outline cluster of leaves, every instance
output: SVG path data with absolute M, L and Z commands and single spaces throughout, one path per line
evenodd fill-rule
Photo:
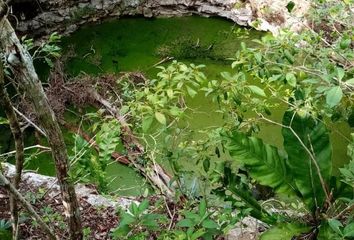
M 132 203 L 127 211 L 122 210 L 120 213 L 121 220 L 118 226 L 112 230 L 112 236 L 116 239 L 145 239 L 148 237 L 154 236 L 158 239 L 179 239 L 196 240 L 202 238 L 208 240 L 216 237 L 230 229 L 239 219 L 238 217 L 232 216 L 231 211 L 226 209 L 221 212 L 216 207 L 213 211 L 208 209 L 206 200 L 203 198 L 195 208 L 195 204 L 188 203 L 181 209 L 173 208 L 173 215 L 170 210 L 165 208 L 166 205 L 161 201 L 157 201 L 153 206 L 149 206 L 149 200 L 143 200 L 138 206 L 136 203 Z M 166 209 L 171 215 L 166 213 Z
M 162 70 L 157 74 L 157 79 L 149 81 L 143 86 L 135 91 L 121 111 L 122 115 L 128 113 L 133 117 L 136 124 L 144 133 L 148 132 L 155 122 L 164 126 L 166 126 L 172 120 L 177 121 L 182 118 L 187 107 L 185 103 L 187 97 L 191 97 L 192 98 L 196 96 L 199 89 L 205 81 L 206 79 L 205 75 L 200 71 L 204 66 L 202 65 L 196 66 L 192 64 L 188 66 L 182 63 L 174 61 L 172 64 L 167 67 L 158 66 L 158 68 Z
M 70 156 L 71 168 L 70 175 L 73 181 L 88 182 L 94 183 L 98 186 L 100 191 L 106 191 L 109 180 L 105 171 L 107 166 L 111 160 L 111 156 L 121 144 L 120 139 L 120 125 L 116 119 L 108 118 L 101 119 L 97 114 L 88 114 L 88 117 L 96 119 L 96 123 L 91 127 L 96 136 L 91 140 L 95 142 L 98 149 L 98 155 L 92 147 L 92 143 L 88 142 L 79 135 L 75 134 L 74 137 L 74 145 L 72 151 L 72 156 Z
M 267 35 L 261 40 L 256 40 L 257 48 L 249 48 L 243 44 L 232 65 L 237 74 L 222 74 L 227 81 L 211 82 L 205 90 L 214 97 L 221 106 L 225 106 L 222 112 L 236 119 L 237 128 L 222 134 L 226 138 L 225 147 L 236 161 L 244 165 L 249 175 L 260 184 L 270 187 L 281 196 L 286 196 L 289 200 L 301 199 L 307 208 L 307 214 L 311 215 L 312 223 L 304 221 L 300 224 L 295 220 L 276 217 L 276 226 L 267 233 L 261 239 L 284 239 L 282 233 L 291 233 L 290 238 L 296 235 L 318 237 L 322 239 L 348 239 L 352 237 L 352 218 L 346 215 L 353 207 L 353 162 L 340 170 L 343 176 L 342 181 L 332 175 L 332 148 L 327 127 L 328 118 L 334 121 L 341 119 L 348 121 L 353 113 L 354 65 L 353 36 L 354 30 L 353 21 L 352 2 L 325 1 L 321 6 L 316 0 L 314 11 L 309 18 L 311 24 L 303 26 L 308 29 L 300 34 L 285 31 L 276 37 Z M 251 125 L 246 134 L 240 132 L 241 122 L 245 123 L 242 113 L 249 109 L 259 114 L 257 120 L 274 123 L 282 127 L 285 153 L 274 147 L 251 135 L 255 128 Z M 250 190 L 239 182 L 230 171 L 224 171 L 221 181 L 222 187 L 217 189 L 224 199 L 242 199 L 252 210 L 250 214 L 271 224 L 274 219 L 268 219 L 263 215 L 257 214 L 257 211 L 265 213 L 249 194 Z M 278 123 L 264 117 L 264 113 L 270 115 L 272 107 L 276 107 L 281 104 L 286 105 L 288 109 L 284 114 L 282 123 Z M 254 84 L 266 90 L 250 89 L 248 83 L 249 79 L 259 82 Z M 348 146 L 348 155 L 352 157 L 352 145 Z M 225 195 L 226 191 L 233 192 L 235 196 Z M 233 179 L 234 184 L 230 184 L 230 179 Z
M 353 15 L 351 10 L 352 4 L 339 1 L 325 1 L 325 3 L 314 2 L 313 12 L 309 18 L 309 24 L 304 25 L 305 30 L 299 34 L 284 30 L 276 37 L 268 35 L 260 40 L 254 40 L 259 45 L 255 48 L 248 48 L 244 46 L 236 55 L 235 61 L 231 66 L 238 72 L 248 72 L 253 79 L 258 79 L 269 91 L 269 96 L 290 104 L 292 109 L 300 110 L 313 115 L 329 116 L 333 119 L 343 118 L 347 120 L 352 113 L 354 81 L 354 65 L 353 40 L 354 27 L 352 23 Z
M 47 41 L 42 42 L 42 44 L 38 46 L 34 44 L 34 40 L 32 39 L 26 39 L 25 35 L 21 40 L 23 45 L 26 49 L 27 51 L 31 53 L 33 60 L 43 60 L 46 64 L 47 62 L 48 66 L 52 68 L 54 65 L 52 60 L 55 59 L 59 58 L 61 53 L 61 48 L 57 45 L 60 43 L 61 37 L 57 32 L 53 32 L 49 37 Z

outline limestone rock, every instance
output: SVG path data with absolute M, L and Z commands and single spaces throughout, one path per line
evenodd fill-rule
M 127 15 L 131 16 L 136 15 L 143 15 L 147 17 L 160 16 L 179 16 L 197 14 L 204 16 L 218 16 L 229 19 L 240 25 L 247 26 L 252 26 L 259 30 L 271 32 L 276 35 L 283 28 L 289 28 L 294 31 L 300 31 L 304 20 L 304 16 L 310 6 L 309 0 L 299 0 L 295 1 L 295 8 L 290 14 L 286 7 L 290 0 L 192 0 L 59 0 L 40 0 L 41 10 L 35 17 L 30 14 L 26 18 L 26 13 L 14 13 L 22 16 L 17 26 L 17 32 L 24 34 L 30 33 L 38 36 L 55 31 L 59 31 L 63 34 L 67 34 L 73 31 L 73 26 L 77 27 L 82 24 L 99 20 L 100 19 L 116 17 Z M 28 13 L 34 12 L 35 9 L 27 9 Z

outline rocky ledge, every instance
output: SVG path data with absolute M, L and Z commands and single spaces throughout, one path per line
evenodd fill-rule
M 147 17 L 153 17 L 166 16 L 164 17 L 191 15 L 194 14 L 205 16 L 218 16 L 231 20 L 240 25 L 245 26 L 251 26 L 259 30 L 272 32 L 273 34 L 277 34 L 281 28 L 289 28 L 294 31 L 299 30 L 304 22 L 304 17 L 310 6 L 309 0 L 298 0 L 294 2 L 287 0 L 176 0 L 15 0 L 12 8 L 18 32 L 21 34 L 42 35 L 47 35 L 54 31 L 56 31 L 66 34 L 75 31 L 79 26 L 89 22 L 96 22 L 106 18 L 118 18 L 122 16 L 130 16 L 141 15 Z M 293 10 L 289 12 L 289 4 L 295 4 Z

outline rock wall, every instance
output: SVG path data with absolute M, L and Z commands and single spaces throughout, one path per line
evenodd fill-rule
M 286 7 L 290 0 L 181 0 L 14 0 L 13 11 L 17 31 L 21 34 L 42 35 L 47 35 L 55 31 L 66 34 L 75 31 L 79 26 L 88 22 L 96 22 L 106 18 L 117 18 L 124 16 L 142 15 L 146 17 L 171 16 L 181 16 L 195 14 L 205 16 L 220 16 L 229 19 L 242 26 L 252 26 L 259 30 L 270 31 L 276 34 L 281 28 L 288 27 L 298 30 L 303 22 L 303 17 L 309 8 L 310 4 L 307 0 L 301 0 L 295 1 L 295 7 L 293 12 L 289 13 Z

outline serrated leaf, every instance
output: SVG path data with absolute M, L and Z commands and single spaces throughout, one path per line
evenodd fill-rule
M 226 137 L 229 139 L 227 146 L 226 146 L 231 156 L 241 163 L 245 165 L 251 176 L 253 178 L 263 185 L 271 187 L 276 191 L 282 193 L 293 193 L 294 186 L 291 180 L 291 173 L 287 170 L 286 163 L 286 159 L 280 155 L 276 147 L 264 143 L 261 139 L 254 137 L 249 137 L 239 131 L 235 131 Z
M 140 214 L 141 213 L 145 211 L 149 206 L 149 201 L 146 199 L 145 199 L 139 204 L 138 209 Z
M 122 221 L 121 219 L 119 227 L 120 226 L 128 225 L 135 222 L 135 218 L 130 214 L 129 213 L 126 213 L 122 214 Z
M 155 117 L 157 120 L 159 122 L 164 125 L 166 125 L 167 121 L 165 115 L 159 112 L 155 112 Z
M 328 92 L 327 90 L 326 97 L 326 103 L 330 106 L 328 107 L 333 107 L 337 106 L 340 102 L 343 96 L 343 94 L 342 90 L 340 86 L 334 86 L 336 87 L 332 87 Z
M 266 97 L 266 95 L 264 91 L 264 90 L 257 86 L 251 85 L 248 86 L 248 87 L 251 91 L 252 92 L 255 94 L 260 95 L 258 96 Z

